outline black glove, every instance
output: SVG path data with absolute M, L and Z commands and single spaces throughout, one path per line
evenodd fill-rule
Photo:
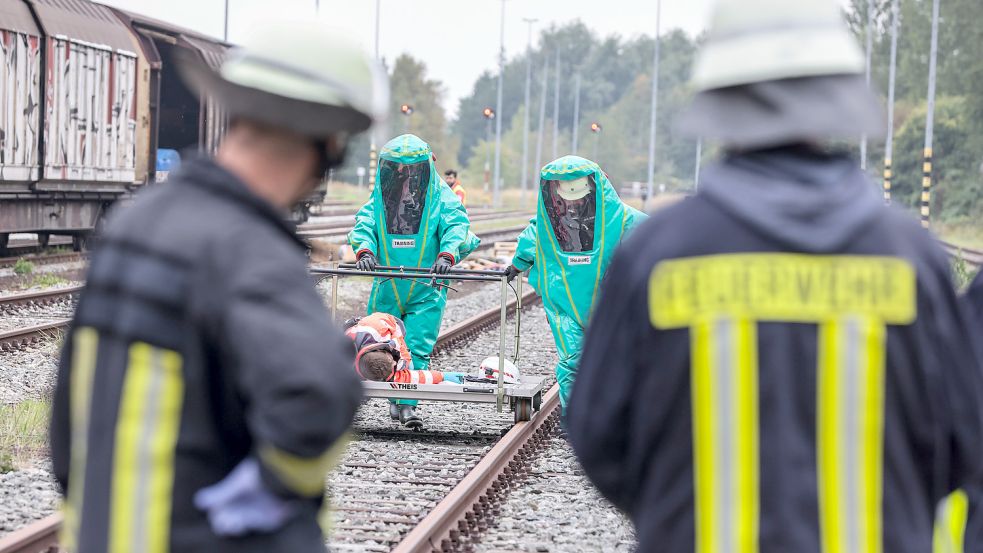
M 431 268 L 431 273 L 441 274 L 445 274 L 449 273 L 453 265 L 453 262 L 445 256 L 437 256 L 437 259 L 434 263 Z
M 366 252 L 357 260 L 356 265 L 356 269 L 364 271 L 373 271 L 377 267 L 378 263 L 376 257 L 370 252 Z
M 516 276 L 518 276 L 522 272 L 513 265 L 509 265 L 505 270 L 506 278 L 507 276 L 507 282 L 512 282 Z

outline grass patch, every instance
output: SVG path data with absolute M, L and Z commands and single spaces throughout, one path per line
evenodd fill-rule
M 67 280 L 51 273 L 42 273 L 32 279 L 31 286 L 36 287 L 51 287 L 64 284 L 68 281 Z
M 35 268 L 33 263 L 23 258 L 19 258 L 15 263 L 13 270 L 16 275 L 22 276 L 32 274 Z
M 44 453 L 47 447 L 48 422 L 50 410 L 50 402 L 41 400 L 27 400 L 14 404 L 0 405 L 0 473 L 7 472 L 29 465 L 35 459 Z

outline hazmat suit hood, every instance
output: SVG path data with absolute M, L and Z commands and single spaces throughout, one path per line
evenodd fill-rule
M 881 205 L 881 201 L 855 161 L 848 154 L 823 152 L 808 146 L 786 146 L 773 149 L 729 154 L 721 161 L 706 169 L 701 177 L 700 193 L 724 210 L 779 243 L 792 249 L 812 253 L 823 253 L 841 250 L 873 221 Z
M 550 306 L 569 315 L 581 325 L 585 325 L 595 302 L 600 281 L 614 251 L 627 231 L 644 219 L 644 214 L 623 203 L 605 174 L 595 162 L 576 156 L 565 156 L 548 164 L 542 169 L 536 216 L 534 222 L 538 240 L 536 259 L 530 270 L 529 280 Z M 567 212 L 557 206 L 578 206 L 579 212 L 572 209 Z M 585 179 L 589 189 L 585 195 L 583 188 Z M 568 187 L 563 186 L 574 181 L 581 184 Z M 563 196 L 576 199 L 572 201 L 563 201 Z M 585 205 L 590 211 L 582 210 Z
M 459 222 L 467 223 L 467 215 L 458 199 L 440 177 L 434 165 L 432 150 L 426 142 L 413 134 L 404 134 L 389 141 L 380 151 L 375 185 L 368 205 L 356 217 L 370 217 L 377 235 L 370 235 L 357 226 L 348 237 L 356 251 L 369 250 L 385 265 L 430 266 L 440 253 L 448 253 L 457 263 L 477 248 L 478 238 L 469 230 L 469 224 L 451 224 Z

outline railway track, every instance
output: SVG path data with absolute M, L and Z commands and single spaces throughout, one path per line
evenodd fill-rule
M 540 442 L 545 439 L 558 422 L 558 394 L 556 385 L 545 394 L 541 408 L 530 421 L 517 423 L 499 439 L 488 435 L 474 437 L 457 435 L 449 437 L 438 434 L 395 432 L 370 432 L 372 439 L 418 439 L 414 446 L 426 455 L 428 447 L 441 449 L 438 466 L 413 465 L 413 478 L 372 481 L 368 484 L 391 489 L 399 487 L 405 499 L 399 502 L 382 499 L 364 499 L 352 504 L 338 505 L 336 512 L 350 522 L 337 526 L 332 539 L 354 538 L 365 540 L 368 536 L 350 533 L 377 529 L 373 526 L 360 526 L 359 522 L 368 519 L 374 524 L 399 524 L 409 529 L 404 532 L 387 531 L 376 537 L 380 550 L 387 551 L 396 546 L 396 551 L 449 551 L 486 529 L 500 502 L 506 497 L 509 488 L 520 479 Z M 61 527 L 61 514 L 54 514 L 0 538 L 0 553 L 57 553 L 57 535 Z M 446 349 L 498 323 L 501 309 L 497 306 L 461 322 L 444 331 L 439 338 L 435 350 Z M 440 499 L 422 519 L 418 509 L 405 508 L 414 498 L 430 501 Z M 371 470 L 379 464 L 355 462 L 341 466 L 338 470 Z M 535 304 L 540 298 L 530 290 L 522 298 L 523 307 Z M 508 303 L 508 312 L 515 313 L 516 303 L 515 298 Z M 344 486 L 332 487 L 331 493 L 344 492 Z M 383 463 L 399 465 L 400 460 L 384 459 Z M 462 478 L 457 478 L 453 472 L 467 472 Z M 485 452 L 481 446 L 491 447 Z
M 48 307 L 69 304 L 76 299 L 83 287 L 79 286 L 68 287 L 16 294 L 0 297 L 0 314 L 10 314 L 23 307 Z M 56 334 L 68 326 L 70 319 L 60 318 L 53 321 L 7 331 L 0 332 L 0 351 L 10 351 L 24 348 L 38 343 Z
M 0 258 L 0 269 L 5 268 L 13 268 L 20 259 L 27 261 L 35 265 L 45 265 L 59 263 L 67 263 L 81 261 L 85 261 L 89 255 L 84 252 L 68 252 L 64 253 L 40 254 Z
M 977 250 L 970 248 L 963 247 L 944 241 L 940 242 L 950 256 L 956 258 L 961 258 L 970 268 L 978 270 L 983 266 L 983 250 Z

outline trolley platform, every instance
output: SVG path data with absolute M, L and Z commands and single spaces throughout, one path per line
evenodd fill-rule
M 530 420 L 534 411 L 539 411 L 546 377 L 539 376 L 520 376 L 518 384 L 506 384 L 503 379 L 504 369 L 500 364 L 498 381 L 494 382 L 476 382 L 429 384 L 363 381 L 363 389 L 367 397 L 374 398 L 484 403 L 495 403 L 498 411 L 502 412 L 506 402 L 513 411 L 516 422 Z M 337 267 L 313 267 L 310 273 L 332 278 L 332 316 L 337 313 L 337 280 L 342 277 L 371 277 L 389 279 L 411 279 L 426 285 L 438 285 L 442 282 L 452 280 L 499 282 L 502 288 L 499 359 L 505 359 L 506 343 L 506 318 L 509 286 L 504 271 L 453 269 L 446 275 L 435 275 L 426 268 L 415 268 L 380 266 L 372 271 L 357 270 L 353 264 L 342 264 Z M 521 303 L 516 305 L 515 336 L 517 353 L 521 311 Z M 519 279 L 517 297 L 521 299 L 521 279 Z

